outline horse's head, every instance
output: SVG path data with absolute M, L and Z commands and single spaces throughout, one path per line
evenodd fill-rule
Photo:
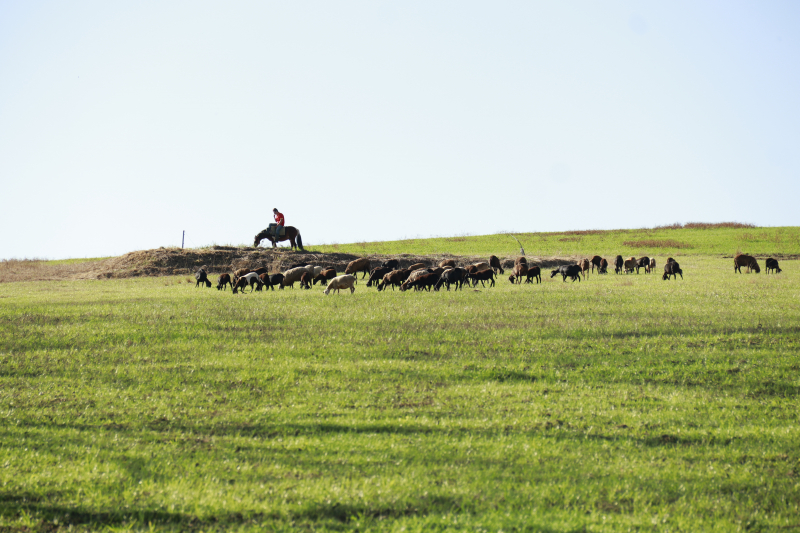
M 262 239 L 267 238 L 268 238 L 269 233 L 267 230 L 263 230 L 257 234 L 254 239 L 254 247 L 258 247 Z

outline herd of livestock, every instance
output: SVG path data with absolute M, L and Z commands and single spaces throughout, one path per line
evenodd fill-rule
M 335 268 L 310 265 L 305 263 L 294 265 L 283 273 L 269 274 L 266 268 L 240 269 L 232 274 L 224 273 L 219 276 L 217 289 L 222 290 L 230 286 L 234 294 L 250 286 L 250 292 L 256 290 L 292 287 L 298 282 L 301 288 L 309 289 L 318 283 L 325 287 L 324 294 L 348 288 L 354 293 L 358 273 L 362 273 L 362 280 L 368 276 L 367 287 L 376 286 L 379 292 L 389 287 L 405 291 L 410 289 L 436 291 L 443 287 L 449 291 L 452 285 L 456 291 L 466 285 L 474 287 L 479 283 L 495 286 L 495 278 L 505 273 L 498 257 L 492 255 L 487 262 L 479 262 L 459 268 L 451 258 L 441 261 L 436 268 L 418 263 L 402 269 L 398 260 L 391 259 L 374 268 L 368 258 L 356 259 L 348 264 L 343 275 L 338 275 Z M 609 263 L 599 255 L 551 270 L 551 278 L 561 274 L 563 280 L 579 281 L 595 270 L 600 274 L 607 274 Z M 517 257 L 508 280 L 513 284 L 541 282 L 541 268 L 536 265 L 529 265 L 525 257 Z M 646 274 L 656 269 L 656 259 L 647 257 L 623 259 L 619 254 L 614 261 L 614 270 L 616 274 L 639 273 L 642 268 Z M 750 271 L 761 272 L 756 259 L 749 255 L 739 254 L 734 259 L 734 272 L 740 272 L 744 266 Z M 662 280 L 683 278 L 681 266 L 672 258 L 668 258 L 664 268 Z M 201 285 L 212 286 L 206 270 L 202 268 L 196 274 L 196 287 Z M 771 258 L 766 261 L 767 272 L 782 272 L 776 260 Z

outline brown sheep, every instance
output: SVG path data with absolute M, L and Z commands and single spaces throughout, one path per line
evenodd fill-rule
M 395 286 L 401 286 L 408 278 L 411 273 L 408 269 L 402 269 L 400 270 L 395 270 L 384 275 L 382 281 L 377 285 L 378 291 L 382 290 L 387 286 L 391 285 L 393 290 Z
M 526 261 L 525 263 L 520 263 L 515 265 L 513 271 L 514 280 L 512 280 L 512 283 L 522 283 L 524 278 L 526 277 L 529 269 Z
M 274 287 L 272 283 L 271 284 L 270 275 L 265 272 L 258 275 L 258 276 L 264 286 L 274 291 Z
M 438 266 L 442 268 L 447 267 L 455 267 L 455 261 L 452 259 L 441 260 Z
M 359 272 L 362 272 L 362 279 L 370 273 L 370 263 L 369 259 L 365 258 L 360 258 L 353 261 L 348 264 L 345 270 L 345 274 L 351 274 L 355 275 Z
M 327 286 L 328 280 L 333 279 L 336 275 L 336 270 L 332 268 L 328 268 L 323 270 L 316 276 L 312 280 L 312 284 L 319 282 L 324 286 Z
M 500 275 L 504 274 L 504 270 L 498 257 L 492 254 L 489 259 L 489 263 L 495 274 Z
M 227 285 L 231 285 L 232 288 L 231 276 L 229 274 L 225 273 L 219 276 L 219 278 L 217 288 L 219 290 L 224 289 Z
M 542 282 L 540 266 L 531 266 L 528 270 L 525 283 L 532 283 L 531 279 L 536 279 L 537 284 Z
M 206 269 L 202 268 L 195 274 L 196 280 L 196 288 L 202 284 L 206 285 L 209 288 L 213 285 L 209 279 L 208 280 Z
M 741 267 L 747 267 L 748 271 L 755 270 L 756 273 L 760 273 L 760 268 L 755 258 L 751 256 L 743 254 L 738 254 L 734 259 L 734 272 L 738 272 L 741 273 Z
M 385 275 L 393 271 L 393 269 L 388 267 L 384 267 L 380 266 L 382 267 L 377 267 L 371 271 L 370 276 L 368 280 L 367 285 L 369 287 L 373 285 L 378 285 Z
M 649 268 L 650 266 L 650 272 L 654 272 L 656 268 L 656 262 L 655 258 L 651 258 Z
M 633 273 L 636 268 L 637 268 L 638 264 L 635 258 L 633 257 L 632 257 L 624 261 L 624 269 L 625 273 Z
M 423 263 L 417 263 L 407 267 L 407 271 L 408 270 L 412 272 L 416 270 L 423 269 L 427 268 L 425 264 Z
M 583 259 L 578 261 L 577 264 L 580 268 L 582 272 L 584 279 L 585 279 L 589 272 L 590 268 L 590 263 L 589 259 L 585 258 Z
M 527 261 L 525 257 L 523 256 L 521 256 L 515 259 L 515 266 L 522 263 L 527 264 Z
M 598 268 L 598 272 L 601 274 L 607 274 L 608 262 L 605 258 L 602 258 L 600 264 Z
M 596 267 L 599 274 L 600 270 L 602 259 L 600 256 L 596 255 L 591 258 L 590 263 L 591 261 L 591 267 L 592 273 Z
M 311 289 L 312 276 L 308 272 L 304 272 L 301 276 L 300 281 L 300 288 Z

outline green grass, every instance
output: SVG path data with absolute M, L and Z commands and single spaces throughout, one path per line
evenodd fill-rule
M 238 295 L 193 287 L 184 277 L 0 285 L 0 528 L 4 531 L 49 531 L 57 528 L 130 530 L 286 530 L 767 531 L 800 529 L 800 404 L 800 280 L 796 261 L 782 261 L 782 275 L 734 275 L 728 259 L 689 256 L 680 261 L 686 280 L 665 282 L 656 275 L 591 276 L 581 284 L 546 278 L 542 285 L 513 286 L 507 282 L 479 292 L 378 293 L 359 284 L 355 293 L 324 297 L 319 288 Z
M 644 255 L 664 257 L 681 255 L 732 256 L 737 252 L 753 254 L 772 254 L 780 256 L 800 254 L 800 227 L 742 228 L 731 228 L 724 227 L 704 229 L 687 228 L 673 229 L 651 229 L 565 232 L 555 233 L 531 233 L 410 239 L 397 241 L 353 243 L 349 244 L 314 245 L 306 247 L 311 251 L 362 254 L 438 254 L 515 256 L 520 250 L 515 237 L 521 242 L 528 256 L 590 256 L 596 254 L 609 258 L 619 255 L 640 257 Z M 313 242 L 310 235 L 307 240 Z

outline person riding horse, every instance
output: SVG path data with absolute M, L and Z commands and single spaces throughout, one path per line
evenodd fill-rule
M 275 230 L 275 240 L 277 241 L 280 233 L 280 229 L 285 225 L 285 219 L 283 214 L 276 209 L 278 208 L 274 208 L 273 211 L 274 215 L 274 219 L 276 223 Z

